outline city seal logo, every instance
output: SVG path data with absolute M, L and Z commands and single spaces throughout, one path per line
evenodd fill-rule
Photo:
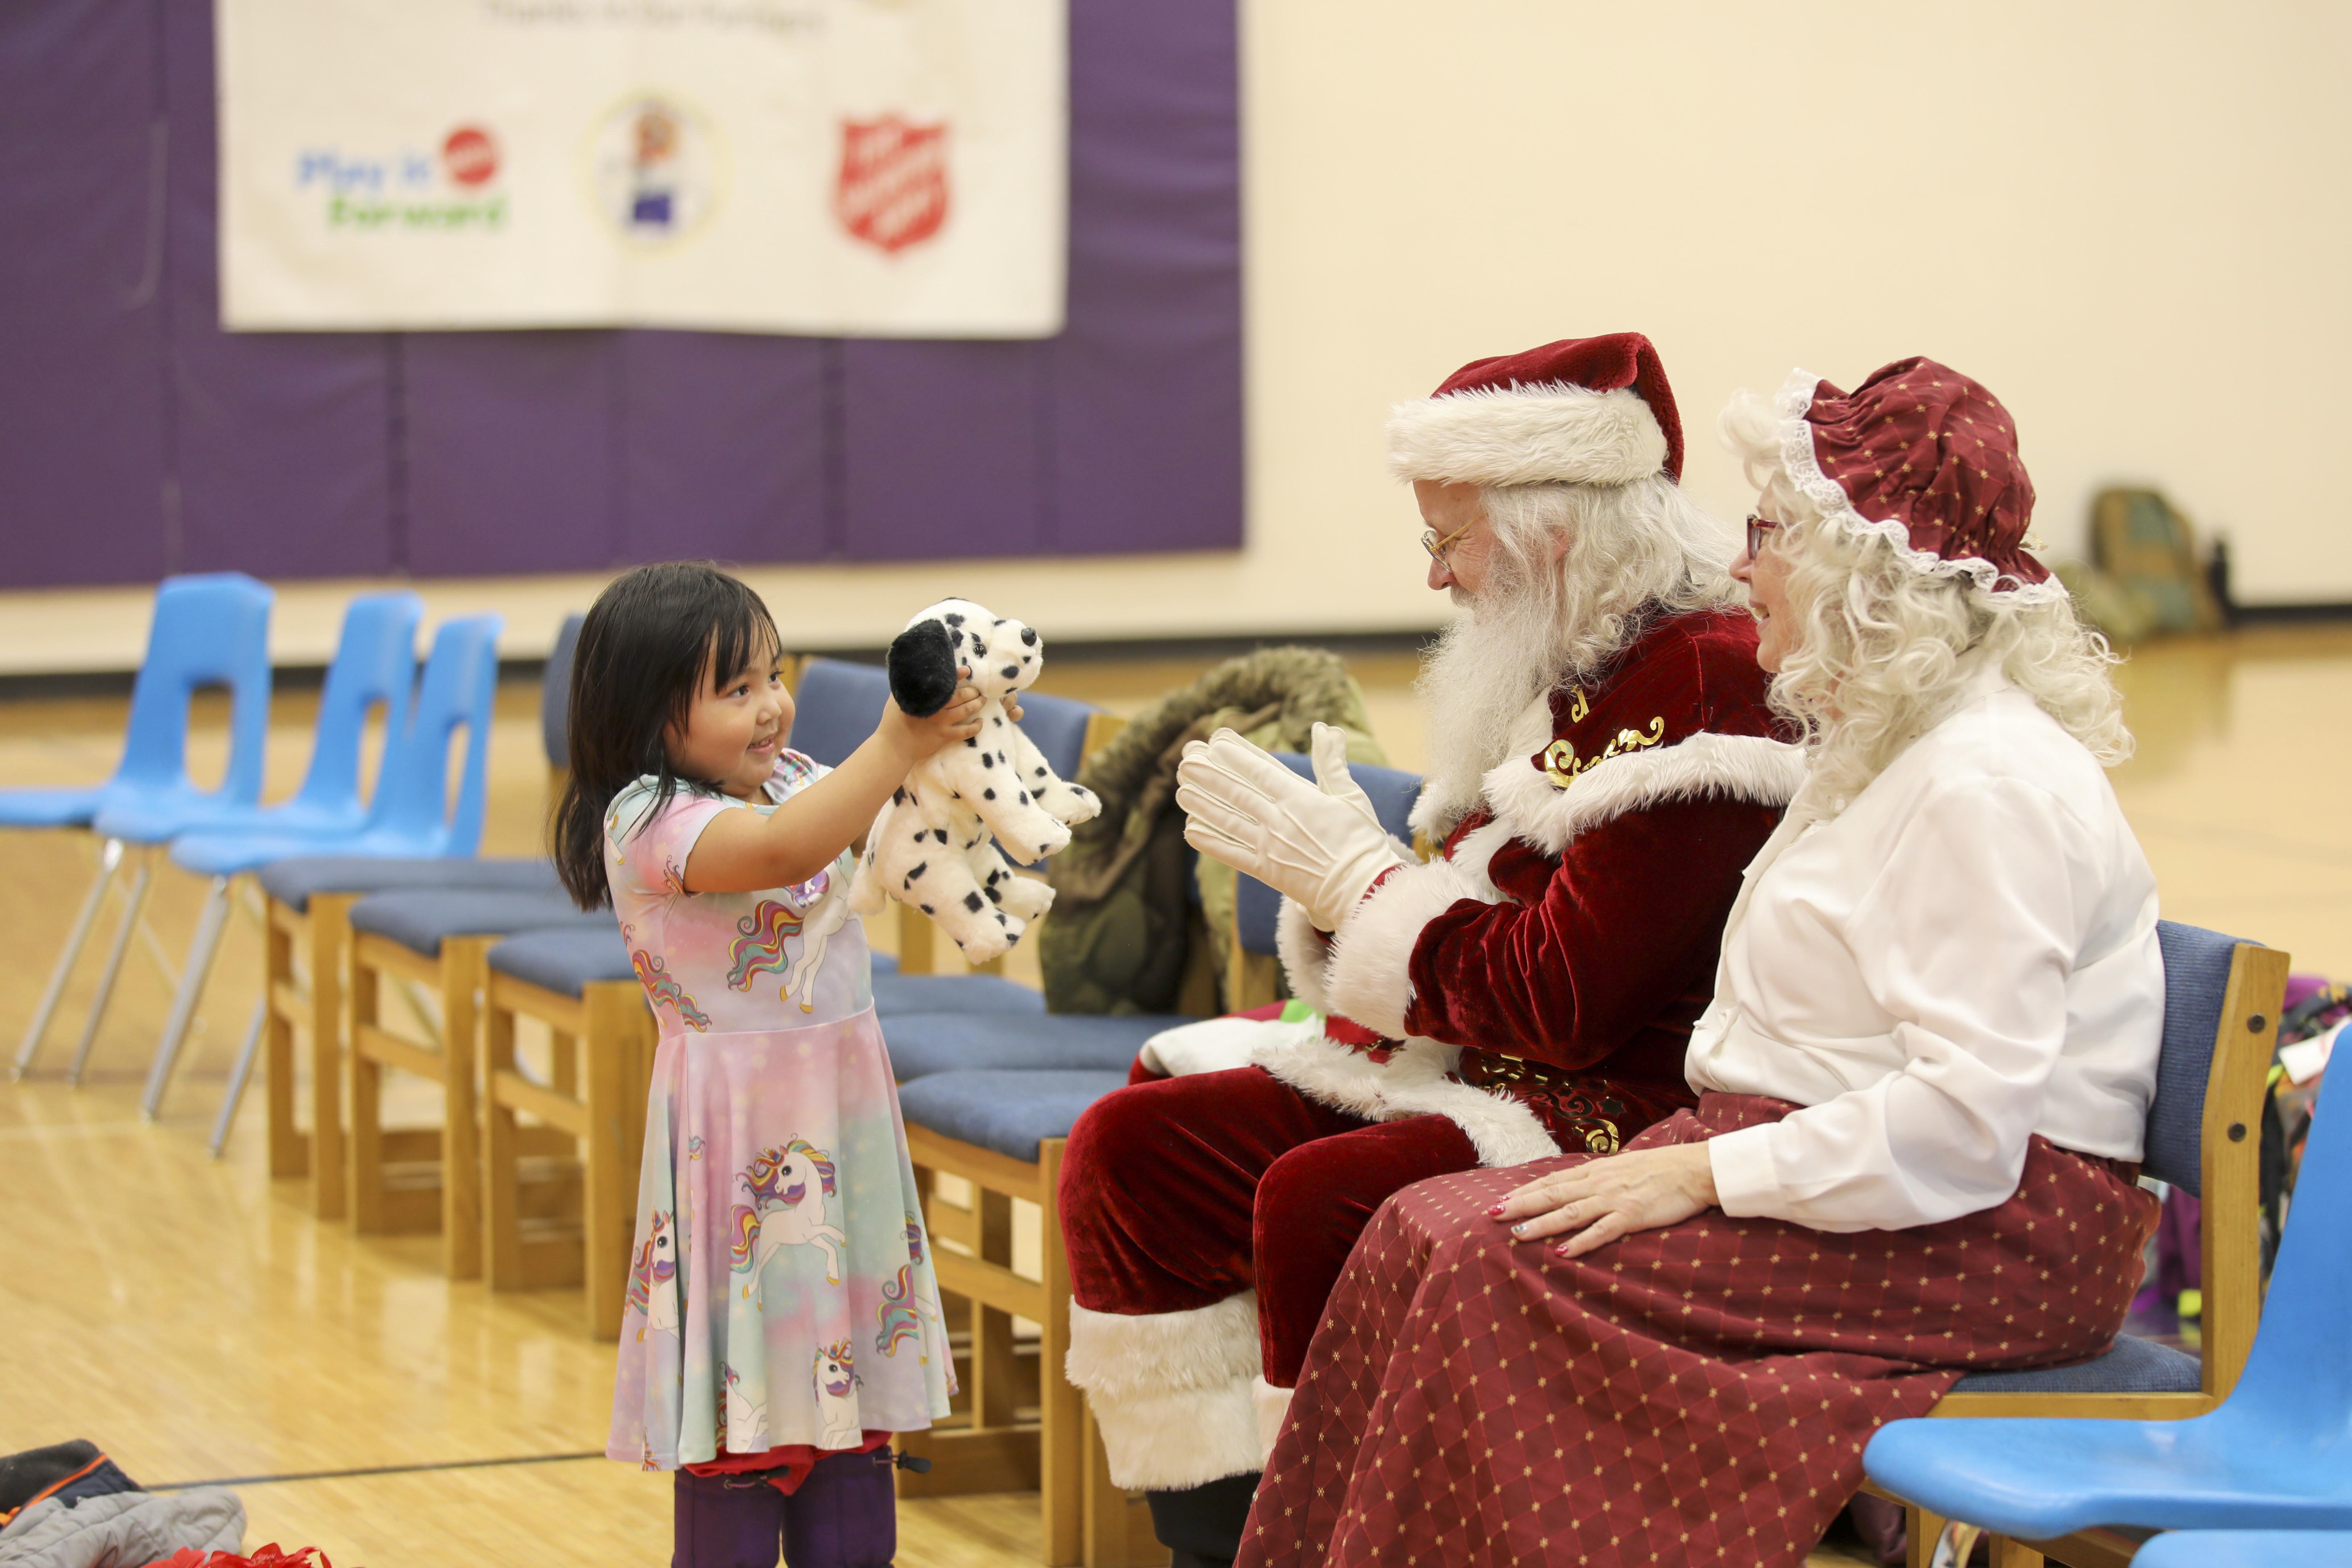
M 713 134 L 701 119 L 674 101 L 648 95 L 631 99 L 609 111 L 593 131 L 590 153 L 590 170 L 595 205 L 608 222 L 627 239 L 657 246 L 691 233 L 709 216 L 718 201 L 717 151 Z
M 947 156 L 948 125 L 918 125 L 894 113 L 872 121 L 843 121 L 840 163 L 834 200 L 835 214 L 849 235 L 892 256 L 933 238 L 943 226 L 950 211 L 950 184 Z

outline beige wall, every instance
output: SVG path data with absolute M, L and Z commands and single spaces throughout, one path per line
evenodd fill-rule
M 1738 517 L 1748 499 L 1711 438 L 1713 415 L 1734 386 L 1769 391 L 1795 363 L 1848 384 L 1897 355 L 1929 353 L 1986 381 L 2016 412 L 2053 545 L 2078 551 L 2088 495 L 2111 481 L 2158 482 L 2200 523 L 2230 531 L 2248 600 L 2352 600 L 2335 453 L 2352 416 L 2342 367 L 2351 363 L 2352 142 L 2352 8 L 2317 4 L 1638 5 L 1502 0 L 1442 7 L 1388 0 L 1243 0 L 1249 398 L 1248 546 L 1243 554 L 759 573 L 760 584 L 809 644 L 877 643 L 929 599 L 961 592 L 1066 637 L 1427 627 L 1445 607 L 1423 588 L 1409 498 L 1383 477 L 1380 425 L 1391 401 L 1425 393 L 1461 361 L 1567 335 L 1636 328 L 1657 339 L 1692 427 L 1689 488 L 1720 515 Z M 16 595 L 0 603 L 0 668 L 84 668 L 135 662 L 145 602 L 137 595 Z M 424 586 L 436 612 L 505 607 L 517 654 L 542 646 L 557 612 L 593 595 L 594 579 Z M 346 584 L 290 589 L 278 619 L 281 658 L 323 657 Z

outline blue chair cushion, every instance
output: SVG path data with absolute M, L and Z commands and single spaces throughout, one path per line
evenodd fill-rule
M 630 950 L 617 928 L 609 920 L 600 927 L 561 928 L 523 931 L 507 938 L 488 950 L 488 968 L 558 994 L 579 998 L 587 984 L 635 979 Z
M 1042 993 L 1007 979 L 989 974 L 906 975 L 877 967 L 872 977 L 872 991 L 877 1016 L 886 1020 L 905 1016 L 940 1014 L 1043 1016 L 1046 1007 Z
M 266 893 L 299 912 L 305 912 L 313 894 L 369 894 L 415 889 L 452 889 L 559 894 L 562 889 L 551 862 L 538 859 L 388 858 L 341 856 L 305 856 L 269 863 L 257 876 Z
M 870 953 L 870 973 L 876 976 L 898 973 L 898 963 L 897 958 L 889 953 L 875 952 Z
M 2154 1394 L 2195 1393 L 2200 1389 L 2201 1366 L 2198 1356 L 2129 1335 L 2119 1335 L 2111 1349 L 2091 1360 L 2059 1367 L 2029 1371 L 2000 1371 L 1972 1373 L 1960 1379 L 1953 1393 L 2074 1394 Z
M 795 714 L 786 745 L 827 766 L 839 766 L 873 731 L 890 690 L 886 668 L 825 658 L 812 658 L 803 668 L 795 693 Z
M 908 1123 L 1024 1162 L 1036 1162 L 1043 1139 L 1066 1137 L 1074 1122 L 1094 1102 L 1128 1083 L 1126 1072 L 1070 1070 L 961 1071 L 940 1072 L 908 1083 L 898 1092 L 903 1117 Z
M 610 910 L 582 911 L 573 905 L 567 895 L 475 889 L 426 889 L 381 893 L 363 898 L 352 908 L 353 931 L 386 937 L 423 955 L 438 955 L 444 938 L 465 935 L 503 935 L 545 928 L 617 930 Z
M 2197 927 L 2159 921 L 2158 933 L 2164 963 L 2166 998 L 2158 1079 L 2145 1130 L 2144 1173 L 2198 1195 L 2201 1191 L 2201 1115 L 2236 939 Z
M 990 1070 L 1036 1069 L 1115 1071 L 1124 1079 L 1145 1041 L 1166 1028 L 1200 1020 L 1181 1016 L 1131 1015 L 1128 1016 L 1047 1015 L 1041 1012 L 1029 1016 L 945 1014 L 883 1017 L 881 1026 L 895 1076 L 902 1082 L 970 1069 Z

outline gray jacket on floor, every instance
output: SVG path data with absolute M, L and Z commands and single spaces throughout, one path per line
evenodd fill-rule
M 184 1493 L 158 1494 L 138 1491 L 83 1499 L 72 1506 L 52 1498 L 28 1507 L 0 1533 L 0 1568 L 142 1568 L 184 1550 L 240 1552 L 245 1530 L 245 1513 L 235 1493 L 221 1489 L 197 1489 Z

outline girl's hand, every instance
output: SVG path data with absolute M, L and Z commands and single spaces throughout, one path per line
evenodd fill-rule
M 950 745 L 977 735 L 981 726 L 982 693 L 966 679 L 960 683 L 949 702 L 934 714 L 920 719 L 905 714 L 893 700 L 887 703 L 877 734 L 885 734 L 904 752 L 909 767 Z M 959 668 L 959 677 L 969 678 L 969 668 Z
M 1012 721 L 1018 723 L 1024 716 L 1024 710 L 1018 700 L 1017 694 L 1008 693 L 1003 700 L 1005 715 Z
M 1701 1142 L 1621 1152 L 1536 1179 L 1512 1191 L 1488 1211 L 1490 1218 L 1510 1226 L 1512 1236 L 1524 1241 L 1575 1231 L 1556 1251 L 1562 1258 L 1576 1258 L 1629 1233 L 1677 1224 L 1716 1205 L 1717 1200 L 1706 1144 Z

